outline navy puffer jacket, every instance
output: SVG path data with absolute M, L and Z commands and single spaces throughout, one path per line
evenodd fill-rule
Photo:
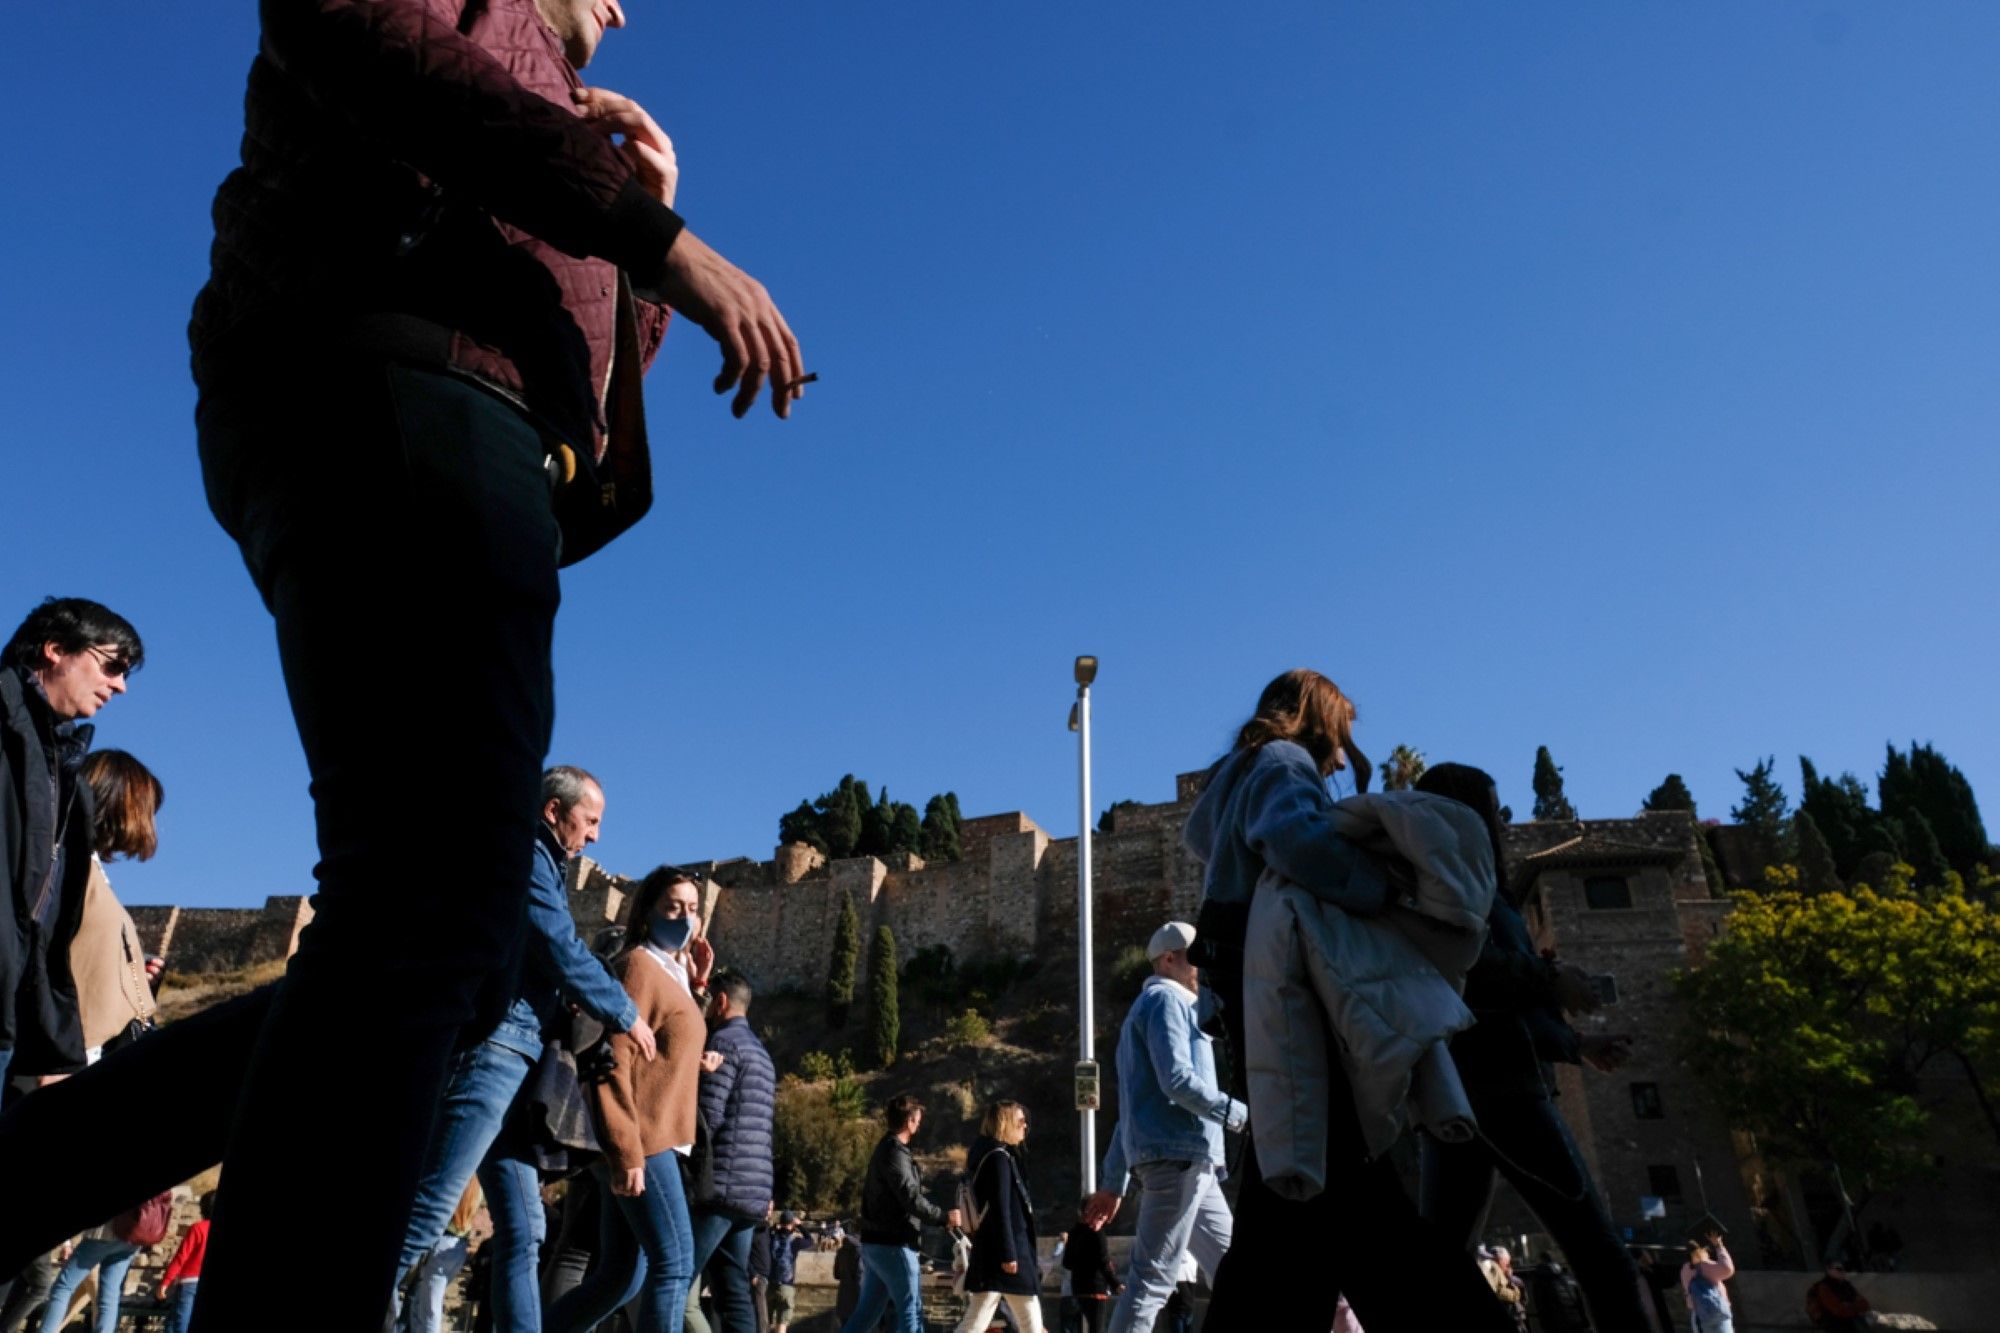
M 774 1196 L 773 1137 L 776 1073 L 771 1057 L 743 1017 L 733 1017 L 713 1029 L 705 1049 L 722 1052 L 724 1059 L 719 1070 L 701 1075 L 698 1101 L 712 1144 L 714 1192 L 708 1199 L 696 1201 L 697 1207 L 723 1212 L 745 1220 L 762 1220 Z

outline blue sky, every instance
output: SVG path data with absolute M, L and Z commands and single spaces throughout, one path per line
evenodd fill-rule
M 677 142 L 689 225 L 771 286 L 822 379 L 791 422 L 733 421 L 706 389 L 716 357 L 693 328 L 676 329 L 648 385 L 660 502 L 650 521 L 565 578 L 556 757 L 598 770 L 611 796 L 602 860 L 633 873 L 666 859 L 769 853 L 779 813 L 852 771 L 912 802 L 953 787 L 969 814 L 1023 808 L 1058 835 L 1076 828 L 1069 659 L 1097 653 L 1098 800 L 1169 798 L 1172 775 L 1213 758 L 1268 676 L 1300 663 L 1325 669 L 1360 702 L 1363 744 L 1378 757 L 1399 741 L 1491 768 L 1523 814 L 1535 746 L 1551 746 L 1585 815 L 1627 815 L 1668 770 L 1684 773 L 1707 814 L 1725 815 L 1741 768 L 1770 753 L 1796 792 L 1796 755 L 1873 779 L 1886 740 L 1931 739 L 1966 772 L 2000 826 L 2000 709 L 1994 702 L 2000 331 L 1998 6 L 1815 3 L 862 5 L 633 2 L 588 77 L 643 101 Z M 197 0 L 175 5 L 35 6 L 13 16 L 21 87 L 0 156 L 8 191 L 0 392 L 10 416 L 0 608 L 10 619 L 48 592 L 99 596 L 139 623 L 153 658 L 98 734 L 153 764 L 169 788 L 158 860 L 115 872 L 128 901 L 233 905 L 310 887 L 310 808 L 265 617 L 229 543 L 205 513 L 194 463 L 184 319 L 205 273 L 209 197 L 234 158 L 254 7 Z M 424 716 L 452 705 L 448 645 L 385 644 L 383 668 L 409 678 L 408 748 L 384 758 L 384 817 L 418 819 L 450 760 L 422 751 Z

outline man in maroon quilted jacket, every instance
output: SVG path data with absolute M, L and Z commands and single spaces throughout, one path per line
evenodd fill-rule
M 165 1028 L 0 1120 L 1 1270 L 222 1158 L 222 1184 L 193 1327 L 203 1330 L 371 1328 L 384 1308 L 430 1125 L 455 1046 L 492 1026 L 519 963 L 539 779 L 554 716 L 550 652 L 561 564 L 588 554 L 636 518 L 651 498 L 638 379 L 659 343 L 669 306 L 716 339 L 738 417 L 764 392 L 786 417 L 804 380 L 797 343 L 765 289 L 688 231 L 670 206 L 677 173 L 670 143 L 640 106 L 578 78 L 602 36 L 626 21 L 618 0 L 262 0 L 262 46 L 250 72 L 241 163 L 217 193 L 212 271 L 191 320 L 200 456 L 208 499 L 275 618 L 280 657 L 311 777 L 319 850 L 317 910 L 279 987 Z M 333 1281 L 299 1267 L 299 1235 L 338 1238 L 343 1260 Z

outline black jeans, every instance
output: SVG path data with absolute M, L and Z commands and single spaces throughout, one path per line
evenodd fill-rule
M 380 1324 L 448 1060 L 462 1033 L 499 1017 L 522 940 L 539 776 L 552 724 L 551 636 L 558 599 L 558 542 L 538 432 L 505 402 L 448 376 L 359 357 L 244 377 L 238 390 L 208 393 L 197 416 L 209 505 L 238 545 L 275 624 L 287 688 L 310 774 L 320 854 L 314 918 L 278 986 L 168 1027 L 0 1117 L 0 1172 L 13 1199 L 48 1198 L 27 1229 L 0 1223 L 0 1269 L 222 1158 L 225 1171 L 193 1327 L 218 1333 L 264 1326 L 282 1308 L 288 1328 L 350 1332 Z M 298 1226 L 307 1213 L 314 1233 L 342 1237 L 343 1272 L 299 1301 Z
M 1446 1145 L 1426 1136 L 1421 1146 L 1421 1211 L 1455 1242 L 1470 1249 L 1483 1228 L 1497 1177 L 1504 1176 L 1544 1225 L 1565 1256 L 1590 1307 L 1593 1327 L 1600 1333 L 1652 1333 L 1636 1264 L 1623 1244 L 1554 1103 L 1542 1097 L 1487 1098 L 1474 1103 L 1481 1135 L 1468 1143 Z
M 1243 1159 L 1233 1238 L 1216 1277 L 1205 1326 L 1219 1330 L 1255 1329 L 1278 1333 L 1326 1333 L 1343 1292 L 1368 1333 L 1512 1333 L 1512 1324 L 1469 1255 L 1419 1215 L 1387 1155 L 1367 1161 L 1351 1096 L 1333 1050 L 1327 1051 L 1334 1079 L 1329 1109 L 1328 1181 L 1323 1193 L 1306 1202 L 1291 1201 L 1264 1186 L 1256 1158 L 1254 1113 Z M 1247 1087 L 1240 984 L 1225 976 L 1204 974 L 1221 998 L 1237 1096 Z

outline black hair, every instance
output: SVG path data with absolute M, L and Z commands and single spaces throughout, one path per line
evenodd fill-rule
M 888 1127 L 892 1132 L 899 1131 L 909 1124 L 914 1117 L 925 1109 L 922 1101 L 913 1094 L 905 1093 L 892 1098 L 887 1104 L 885 1110 L 885 1117 Z
M 143 664 L 145 650 L 138 634 L 128 621 L 100 604 L 86 599 L 49 597 L 29 613 L 0 652 L 0 665 L 33 669 L 40 666 L 43 646 L 53 641 L 62 653 L 73 654 L 94 646 L 110 645 L 133 671 Z
M 200 1216 L 204 1219 L 212 1218 L 217 1197 L 217 1191 L 211 1190 L 203 1193 L 199 1198 L 198 1205 Z
M 1473 766 L 1448 762 L 1428 767 L 1414 784 L 1414 790 L 1454 800 L 1474 810 L 1486 826 L 1492 848 L 1498 892 L 1511 903 L 1513 899 L 1508 887 L 1505 863 L 1504 833 L 1498 810 L 1497 785 L 1489 774 Z
M 753 989 L 748 978 L 738 970 L 725 968 L 717 972 L 710 981 L 710 989 L 713 994 L 727 995 L 734 1011 L 738 1016 L 748 1012 L 753 999 Z

